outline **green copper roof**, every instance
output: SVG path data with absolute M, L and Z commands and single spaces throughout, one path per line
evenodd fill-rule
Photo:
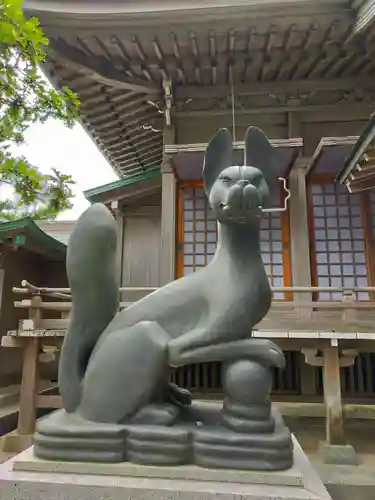
M 133 185 L 141 181 L 148 180 L 157 177 L 160 173 L 160 166 L 151 168 L 146 171 L 137 173 L 133 175 L 129 175 L 116 181 L 106 184 L 97 187 L 89 190 L 84 191 L 84 195 L 89 202 L 92 198 L 98 195 L 102 194 L 118 189 Z
M 48 249 L 63 255 L 66 253 L 66 245 L 52 237 L 39 228 L 37 224 L 31 218 L 27 217 L 13 221 L 1 222 L 0 225 L 0 243 L 6 233 L 15 232 L 26 233 L 26 238 L 18 238 L 16 242 L 23 246 L 27 245 L 27 234 L 31 235 Z

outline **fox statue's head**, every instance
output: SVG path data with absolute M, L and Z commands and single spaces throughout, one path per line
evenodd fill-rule
M 272 192 L 278 189 L 275 164 L 276 160 L 275 150 L 264 133 L 256 127 L 249 127 L 245 135 L 244 166 L 238 166 L 232 165 L 233 151 L 231 135 L 227 129 L 221 129 L 214 135 L 206 149 L 203 168 L 203 177 L 206 195 L 216 218 L 221 224 L 246 224 L 251 225 L 259 222 L 263 209 L 269 207 Z

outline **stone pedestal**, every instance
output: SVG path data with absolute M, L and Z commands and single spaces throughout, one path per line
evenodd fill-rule
M 331 500 L 330 496 L 295 439 L 294 440 L 294 464 L 291 469 L 279 472 L 273 471 L 216 470 L 191 466 L 169 467 L 145 466 L 126 463 L 109 464 L 49 461 L 35 458 L 31 448 L 0 466 L 0 500 L 116 500 L 137 499 L 170 500 L 178 498 L 182 500 L 215 500 L 220 497 L 224 500 Z
M 150 405 L 126 423 L 120 424 L 94 422 L 83 419 L 80 415 L 59 410 L 38 422 L 34 439 L 34 451 L 37 458 L 67 462 L 74 461 L 108 463 L 129 462 L 142 465 L 177 466 L 190 464 L 213 469 L 254 470 L 268 471 L 289 469 L 293 463 L 293 445 L 290 430 L 286 427 L 281 415 L 272 407 L 270 399 L 272 376 L 270 367 L 249 359 L 243 358 L 223 365 L 223 385 L 225 396 L 223 403 L 204 403 L 200 401 L 191 401 L 187 404 L 177 405 L 164 402 Z

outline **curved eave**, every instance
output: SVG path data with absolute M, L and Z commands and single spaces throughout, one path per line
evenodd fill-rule
M 147 172 L 141 172 L 132 176 L 128 176 L 116 181 L 87 190 L 83 193 L 87 200 L 92 203 L 97 202 L 105 203 L 121 199 L 138 197 L 142 194 L 144 195 L 152 192 L 161 187 L 160 171 L 160 167 L 150 168 Z
M 81 106 L 81 120 L 85 129 L 115 171 L 120 177 L 145 171 L 161 163 L 162 157 L 162 136 L 161 129 L 162 121 L 160 115 L 155 107 L 148 103 L 150 95 L 140 91 L 103 83 L 93 75 L 78 70 L 55 52 L 50 58 L 48 63 L 42 68 L 53 85 L 59 88 L 68 87 L 79 95 Z
M 354 30 L 354 34 L 357 35 L 362 32 L 364 32 L 373 28 L 375 19 L 375 0 L 359 0 L 358 10 L 355 23 Z
M 8 242 L 16 236 L 21 234 L 25 236 L 25 243 L 22 245 L 34 252 L 42 254 L 57 260 L 64 260 L 67 248 L 66 245 L 52 237 L 39 228 L 37 224 L 32 219 L 27 217 L 19 220 L 0 223 L 0 242 Z
M 24 0 L 23 5 L 25 10 L 39 16 L 48 16 L 49 22 L 69 25 L 74 25 L 83 21 L 90 27 L 98 28 L 125 22 L 129 24 L 143 23 L 150 24 L 158 23 L 166 20 L 176 22 L 185 23 L 187 18 L 195 23 L 215 21 L 225 18 L 234 19 L 241 19 L 245 15 L 252 15 L 252 18 L 261 18 L 274 13 L 275 7 L 280 5 L 280 0 L 219 0 L 215 2 L 211 0 L 203 0 L 199 2 L 192 2 L 188 0 L 181 0 L 174 2 L 166 2 L 162 0 L 104 0 L 100 1 L 82 0 Z M 350 10 L 347 0 L 317 0 L 313 2 L 309 0 L 289 0 L 283 3 L 283 15 L 306 15 L 313 14 L 326 15 L 344 10 Z
M 335 181 L 341 184 L 345 184 L 350 192 L 371 189 L 375 187 L 375 154 L 374 150 L 375 134 L 375 112 L 366 125 L 363 131 L 356 141 L 347 158 L 342 169 L 338 174 Z

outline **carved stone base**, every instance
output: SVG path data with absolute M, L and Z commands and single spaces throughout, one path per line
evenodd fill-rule
M 62 410 L 55 413 L 46 418 L 34 437 L 34 450 L 37 457 L 50 460 L 113 463 L 126 461 L 146 465 L 171 465 L 194 464 L 210 468 L 219 468 L 255 470 L 276 470 L 287 469 L 292 465 L 293 449 L 290 432 L 285 426 L 280 415 L 276 412 L 272 412 L 272 419 L 275 423 L 273 432 L 268 434 L 247 433 L 243 434 L 227 429 L 220 422 L 221 406 L 212 402 L 210 411 L 217 414 L 216 425 L 195 425 L 190 422 L 181 422 L 172 427 L 135 425 L 129 426 L 102 424 L 94 429 L 95 424 L 83 420 Z M 199 404 L 196 404 L 194 410 L 199 412 Z M 210 406 L 206 404 L 206 409 Z
M 127 426 L 123 425 L 99 424 L 88 422 L 75 415 L 69 414 L 62 410 L 54 413 L 40 423 L 34 438 L 34 448 L 36 456 L 46 459 L 66 461 L 84 461 L 110 463 L 127 461 L 142 464 L 167 465 L 177 465 L 190 463 L 192 455 L 192 436 L 189 427 L 177 426 L 173 427 L 138 425 Z
M 284 470 L 290 468 L 293 463 L 293 446 L 290 431 L 286 428 L 281 416 L 274 411 L 272 421 L 274 429 L 272 433 L 265 434 L 249 433 L 243 434 L 221 427 L 211 428 L 201 427 L 194 432 L 194 464 L 209 468 L 218 468 L 252 470 Z
M 188 405 L 159 404 L 147 407 L 132 421 L 125 425 L 98 424 L 84 420 L 78 416 L 59 411 L 39 422 L 35 436 L 35 453 L 38 458 L 66 461 L 114 462 L 129 462 L 146 465 L 171 465 L 194 464 L 209 468 L 218 468 L 254 470 L 279 470 L 291 468 L 293 461 L 293 447 L 291 435 L 278 412 L 272 411 L 269 397 L 272 380 L 270 368 L 253 361 L 242 359 L 223 366 L 223 380 L 226 397 L 223 405 L 194 402 Z M 163 420 L 163 414 L 172 417 Z
M 108 463 L 121 462 L 126 461 L 126 450 L 127 430 L 125 426 L 114 424 L 104 424 L 89 422 L 82 419 L 77 415 L 65 413 L 65 410 L 59 410 L 42 419 L 37 425 L 37 431 L 34 436 L 34 448 L 36 456 L 46 459 L 68 461 L 91 461 Z

